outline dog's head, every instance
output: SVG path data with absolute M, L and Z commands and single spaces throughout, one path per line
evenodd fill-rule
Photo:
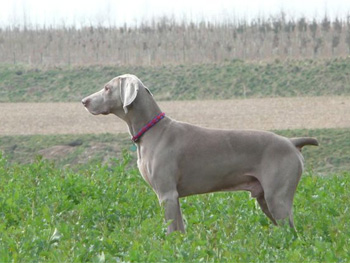
M 148 93 L 152 95 L 148 88 L 144 86 L 140 80 L 136 76 L 128 74 L 126 74 L 114 78 L 110 81 L 104 85 L 103 89 L 83 99 L 82 103 L 89 112 L 95 115 L 102 114 L 106 115 L 112 113 L 117 115 L 122 112 L 126 115 L 128 112 L 128 107 L 133 103 L 137 96 L 140 89 L 145 89 Z

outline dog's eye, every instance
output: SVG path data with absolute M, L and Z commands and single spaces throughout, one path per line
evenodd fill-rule
M 106 92 L 110 90 L 110 87 L 109 86 L 105 86 L 104 88 Z

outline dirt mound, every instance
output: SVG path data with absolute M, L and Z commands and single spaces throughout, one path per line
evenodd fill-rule
M 58 146 L 54 146 L 38 151 L 38 154 L 42 156 L 45 159 L 53 160 L 61 158 L 68 155 L 74 151 L 74 147 L 73 146 L 63 145 L 56 145 Z

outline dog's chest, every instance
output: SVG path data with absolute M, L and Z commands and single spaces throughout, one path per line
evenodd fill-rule
M 138 168 L 142 176 L 147 183 L 153 188 L 154 186 L 154 181 L 153 172 L 151 167 L 152 159 L 149 158 L 150 154 L 152 157 L 153 153 L 152 150 L 150 153 L 149 148 L 139 145 L 138 144 L 137 158 L 137 162 Z
M 148 184 L 152 186 L 151 182 L 150 173 L 148 167 L 148 165 L 140 158 L 138 158 L 137 162 L 138 168 L 143 178 Z

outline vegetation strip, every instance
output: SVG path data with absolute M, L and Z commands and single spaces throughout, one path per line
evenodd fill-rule
M 293 60 L 265 62 L 246 62 L 235 60 L 214 64 L 182 65 L 152 67 L 146 66 L 100 66 L 66 67 L 38 67 L 19 65 L 12 66 L 1 64 L 0 69 L 0 102 L 79 102 L 86 94 L 90 94 L 103 87 L 105 83 L 114 77 L 126 73 L 132 73 L 138 76 L 154 93 L 157 100 L 189 100 L 245 98 L 277 97 L 322 96 L 350 95 L 350 58 L 337 58 L 324 60 Z
M 2 48 L 7 51 L 0 54 L 0 61 L 13 64 L 25 63 L 50 66 L 65 65 L 120 64 L 152 66 L 175 64 L 191 64 L 216 63 L 234 59 L 242 59 L 252 61 L 278 59 L 282 60 L 291 59 L 346 57 L 350 52 L 350 20 L 348 16 L 342 17 L 338 16 L 330 18 L 326 14 L 323 18 L 291 17 L 282 11 L 279 15 L 266 17 L 262 16 L 246 19 L 238 19 L 234 13 L 226 14 L 217 21 L 211 22 L 204 19 L 196 22 L 185 18 L 180 22 L 173 17 L 163 17 L 159 19 L 146 20 L 142 19 L 134 27 L 126 24 L 120 27 L 111 24 L 107 25 L 100 23 L 94 26 L 81 21 L 80 26 L 68 26 L 62 21 L 61 25 L 45 25 L 41 26 L 28 23 L 21 28 L 14 19 L 13 24 L 0 30 L 0 36 Z
M 111 261 L 130 262 L 265 262 L 346 262 L 350 260 L 348 248 L 350 232 L 348 225 L 349 213 L 348 205 L 350 188 L 350 173 L 339 173 L 332 176 L 321 177 L 307 171 L 302 178 L 295 196 L 294 216 L 298 233 L 297 239 L 288 227 L 273 227 L 247 192 L 229 193 L 218 193 L 188 197 L 181 200 L 182 209 L 187 216 L 187 235 L 175 233 L 169 236 L 165 236 L 165 227 L 156 196 L 141 178 L 136 169 L 128 166 L 129 156 L 126 152 L 119 160 L 115 160 L 111 166 L 95 164 L 76 171 L 66 168 L 57 168 L 51 163 L 39 158 L 29 164 L 12 164 L 0 155 L 0 262 L 16 261 L 21 262 L 89 262 L 107 262 Z
M 92 134 L 80 135 L 45 135 L 23 136 L 0 136 L 0 151 L 2 151 L 10 163 L 15 163 L 24 164 L 33 162 L 38 155 L 52 161 L 59 167 L 69 166 L 75 169 L 78 169 L 92 164 L 96 165 L 100 163 L 110 165 L 114 162 L 115 158 L 121 159 L 123 149 L 128 151 L 132 145 L 129 134 L 102 134 L 96 135 Z M 350 129 L 317 129 L 315 130 L 287 130 L 275 131 L 279 134 L 289 137 L 298 137 L 307 136 L 319 138 L 320 147 L 306 147 L 303 151 L 307 171 L 312 171 L 317 174 L 326 175 L 335 172 L 350 171 Z M 130 153 L 133 158 L 135 158 L 134 153 Z

